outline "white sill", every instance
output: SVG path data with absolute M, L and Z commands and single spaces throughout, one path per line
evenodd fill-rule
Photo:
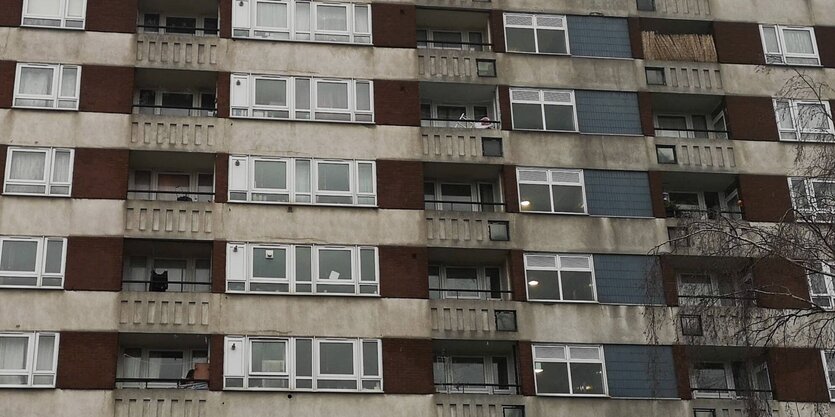
M 224 204 L 252 204 L 259 205 L 257 204 L 274 205 L 294 206 L 309 207 L 331 207 L 354 208 L 364 208 L 375 209 L 379 207 L 375 205 L 342 204 L 318 203 L 307 203 L 285 202 L 250 201 L 232 200 L 227 196 L 227 202 Z
M 535 396 L 548 397 L 566 397 L 589 398 L 610 398 L 609 394 L 568 394 L 546 393 L 541 393 L 537 392 Z
M 336 293 L 301 293 L 297 292 L 293 293 L 289 292 L 274 292 L 252 291 L 236 291 L 225 289 L 225 294 L 254 295 L 285 296 L 313 296 L 336 297 L 346 297 L 367 298 L 371 299 L 376 298 L 382 298 L 380 294 Z M 264 282 L 258 282 L 258 284 L 262 284 Z M 302 282 L 303 285 L 308 283 Z M 363 284 L 367 286 L 371 284 Z
M 45 110 L 64 111 L 69 112 L 74 111 L 78 111 L 78 107 L 72 108 L 45 107 L 27 106 L 13 105 L 12 108 L 14 109 L 37 110 Z M 15 100 L 17 99 L 13 99 L 13 101 Z
M 41 25 L 25 24 L 21 23 L 20 27 L 26 28 L 39 29 L 47 29 L 64 30 L 77 31 L 81 32 L 86 31 L 84 27 L 79 28 L 73 27 L 57 26 L 45 25 Z M 36 19 L 38 18 L 31 17 L 31 19 Z M 86 27 L 86 21 L 85 24 Z
M 60 198 L 71 198 L 71 194 L 59 194 L 35 193 L 30 193 L 10 192 L 4 191 L 1 195 L 8 196 L 16 196 L 37 197 Z
M 519 213 L 522 214 L 530 213 L 533 214 L 538 214 L 561 215 L 583 216 L 592 217 L 586 212 L 581 213 L 575 212 L 560 212 L 542 211 L 522 210 L 521 207 Z
M 596 300 L 554 300 L 536 299 L 528 298 L 527 300 L 528 302 L 544 304 L 579 304 L 596 305 L 600 305 L 600 302 Z
M 253 36 L 235 36 L 234 32 L 236 28 L 232 27 L 232 34 L 231 39 L 240 40 L 272 41 L 275 42 L 302 43 L 311 44 L 332 44 L 348 46 L 363 46 L 374 47 L 373 40 L 371 38 L 369 43 L 349 42 L 331 41 L 309 40 L 283 39 L 277 39 Z M 237 28 L 239 30 L 249 30 L 251 29 Z M 358 35 L 362 37 L 366 35 Z
M 223 391 L 240 391 L 247 392 L 245 391 L 268 392 L 291 392 L 314 393 L 335 393 L 358 394 L 383 394 L 385 390 L 348 390 L 326 389 L 307 389 L 275 388 L 254 388 L 226 387 L 224 384 Z M 252 376 L 255 378 L 259 378 L 262 376 Z M 223 378 L 226 378 L 225 374 Z
M 266 120 L 273 121 L 296 122 L 307 122 L 330 123 L 347 124 L 370 125 L 375 125 L 375 121 L 348 121 L 328 120 L 306 119 L 284 118 L 259 117 L 249 116 L 232 116 L 230 110 L 230 119 Z
M 8 388 L 15 389 L 55 389 L 55 384 L 47 386 L 41 385 L 34 386 L 36 385 L 0 385 L 0 389 L 10 389 Z
M 63 286 L 59 287 L 43 286 L 24 286 L 4 285 L 0 285 L 0 289 L 13 289 L 36 290 L 44 290 L 48 291 L 57 290 L 64 290 Z

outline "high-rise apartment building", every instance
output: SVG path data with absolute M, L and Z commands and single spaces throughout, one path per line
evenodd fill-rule
M 810 278 L 793 264 L 776 260 L 760 263 L 744 279 L 724 273 L 743 259 L 676 251 L 668 241 L 684 218 L 726 217 L 757 224 L 778 223 L 795 204 L 812 211 L 832 182 L 802 178 L 794 156 L 799 142 L 832 139 L 834 90 L 822 88 L 820 97 L 785 93 L 787 82 L 799 74 L 835 87 L 835 5 L 829 0 L 425 0 L 386 2 L 292 0 L 0 0 L 0 416 L 132 417 L 329 416 L 515 417 L 604 416 L 726 417 L 744 415 L 755 406 L 783 417 L 828 414 L 835 395 L 835 353 L 802 340 L 752 347 L 710 336 L 703 328 L 732 326 L 737 305 L 765 314 L 809 300 L 835 305 L 835 279 Z M 730 298 L 753 281 L 790 292 Z M 696 299 L 720 299 L 715 307 L 690 316 L 677 313 Z

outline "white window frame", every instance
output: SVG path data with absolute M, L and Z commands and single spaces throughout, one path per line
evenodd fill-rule
M 0 388 L 54 388 L 57 371 L 57 361 L 60 344 L 60 334 L 57 332 L 23 332 L 17 333 L 6 332 L 0 333 L 0 337 L 21 338 L 25 338 L 27 342 L 26 365 L 24 370 L 6 370 L 0 369 L 0 375 L 9 376 L 27 376 L 27 384 L 1 384 Z M 54 337 L 53 357 L 49 369 L 45 370 L 37 370 L 37 366 L 36 362 L 37 358 L 38 347 L 41 337 Z M 34 385 L 34 376 L 52 376 L 52 384 Z
M 443 380 L 442 384 L 448 384 L 441 387 L 436 384 L 436 392 L 449 394 L 464 393 L 497 394 L 514 394 L 518 387 L 518 383 L 516 375 L 508 369 L 504 369 L 508 374 L 509 383 L 505 389 L 500 388 L 497 381 L 498 376 L 493 367 L 493 358 L 502 357 L 508 362 L 508 368 L 513 368 L 514 358 L 511 356 L 499 354 L 482 356 L 478 355 L 447 354 L 445 355 L 435 355 L 434 364 L 441 364 L 443 368 Z M 484 387 L 465 387 L 461 388 L 453 378 L 453 372 L 452 365 L 455 359 L 479 359 L 483 362 L 484 370 Z
M 430 270 L 437 267 L 438 275 L 438 283 L 442 289 L 436 290 L 430 288 L 430 293 L 437 293 L 438 299 L 457 300 L 499 300 L 504 299 L 504 291 L 508 291 L 507 285 L 505 281 L 506 275 L 504 268 L 497 265 L 459 265 L 430 263 Z M 459 289 L 453 289 L 449 287 L 447 270 L 451 268 L 458 269 L 472 269 L 476 271 L 476 281 L 479 292 L 463 292 Z M 500 288 L 491 288 L 491 283 L 486 271 L 491 269 L 499 271 L 499 278 Z M 499 297 L 495 298 L 491 296 L 492 292 L 499 292 Z M 432 276 L 431 270 L 429 275 Z
M 30 277 L 36 279 L 36 285 L 32 286 L 26 285 L 8 285 L 0 284 L 0 288 L 52 289 L 59 290 L 63 288 L 66 264 L 67 239 L 60 237 L 31 237 L 9 236 L 0 236 L 0 256 L 2 256 L 2 249 L 6 242 L 37 242 L 35 267 L 35 271 L 0 271 L 0 278 L 9 277 Z M 46 273 L 46 260 L 48 244 L 51 241 L 60 241 L 62 244 L 61 263 L 60 272 L 56 273 Z M 61 283 L 57 286 L 43 286 L 43 278 L 61 279 Z
M 40 196 L 59 197 L 64 197 L 69 198 L 72 194 L 72 182 L 74 167 L 74 150 L 69 148 L 40 148 L 18 147 L 9 147 L 7 151 L 6 165 L 4 174 L 3 195 L 10 195 Z M 15 180 L 10 178 L 12 161 L 15 152 L 41 153 L 45 154 L 44 172 L 44 180 Z M 69 152 L 70 156 L 68 178 L 69 182 L 61 182 L 52 180 L 55 167 L 54 163 L 56 152 Z M 26 186 L 44 186 L 44 193 L 39 193 L 17 192 L 8 191 L 9 185 Z M 68 187 L 67 193 L 51 193 L 52 187 Z
M 207 172 L 193 171 L 189 172 L 173 171 L 140 168 L 138 169 L 132 169 L 129 174 L 129 190 L 134 190 L 128 192 L 128 199 L 159 201 L 175 201 L 178 194 L 167 193 L 162 193 L 159 187 L 159 175 L 170 175 L 189 176 L 189 181 L 188 190 L 180 192 L 190 198 L 195 198 L 199 201 L 210 202 L 214 200 L 214 172 Z M 148 172 L 150 176 L 149 190 L 137 189 L 136 176 L 136 172 Z M 200 176 L 211 176 L 212 180 L 212 189 L 209 191 L 201 191 L 199 183 Z M 211 195 L 205 194 L 200 194 L 193 197 L 190 195 L 199 192 L 211 192 Z M 174 196 L 170 199 L 164 198 L 166 196 Z
M 418 28 L 417 33 L 422 31 L 426 33 L 426 40 L 418 40 L 417 49 L 440 49 L 453 50 L 476 51 L 483 51 L 491 46 L 485 42 L 488 38 L 484 31 L 472 30 L 444 29 Z M 456 42 L 449 42 L 441 40 L 435 40 L 435 35 L 442 33 L 452 33 L 461 35 L 462 43 L 454 46 L 436 46 L 439 45 L 454 45 Z M 482 45 L 472 45 L 471 35 L 477 33 L 481 36 Z
M 540 211 L 526 210 L 524 212 L 569 215 L 588 215 L 588 209 L 587 196 L 584 175 L 584 170 L 579 169 L 544 168 L 532 167 L 517 167 L 517 193 L 520 197 L 520 205 L 521 203 L 521 195 L 520 184 L 549 185 L 549 195 L 551 211 Z M 554 210 L 553 192 L 551 186 L 555 185 L 570 186 L 578 186 L 576 183 L 561 182 L 553 180 L 552 172 L 574 172 L 579 173 L 579 185 L 582 191 L 584 212 L 559 212 Z M 520 174 L 521 171 L 544 171 L 548 179 L 544 181 L 522 180 Z
M 812 271 L 808 272 L 810 298 L 813 303 L 815 298 L 829 298 L 829 306 L 820 306 L 827 310 L 835 310 L 835 268 L 833 268 L 831 262 L 813 262 L 812 268 L 820 271 L 824 277 L 825 293 L 815 293 L 811 282 L 813 275 Z
M 80 86 L 82 74 L 82 69 L 80 65 L 51 64 L 37 63 L 18 63 L 16 67 L 13 108 L 32 109 L 47 109 L 63 111 L 77 111 L 80 99 Z M 52 85 L 53 92 L 49 95 L 34 95 L 24 94 L 20 92 L 20 84 L 22 71 L 27 68 L 39 69 L 46 68 L 51 69 L 53 78 Z M 62 96 L 61 94 L 63 79 L 63 69 L 76 69 L 75 96 Z M 52 106 L 30 106 L 17 104 L 17 100 L 52 100 Z M 59 101 L 74 101 L 75 105 L 72 107 L 59 107 Z
M 334 1 L 276 0 L 241 0 L 235 2 L 232 12 L 233 29 L 232 38 L 277 41 L 290 41 L 340 44 L 373 45 L 372 28 L 372 20 L 370 4 L 362 3 L 351 3 Z M 257 26 L 257 3 L 285 4 L 287 8 L 287 28 L 263 27 Z M 346 31 L 321 30 L 316 27 L 318 10 L 319 6 L 335 6 L 344 8 L 346 15 Z M 298 4 L 306 4 L 309 11 L 309 22 L 307 22 L 308 30 L 303 30 L 301 24 L 296 20 Z M 359 31 L 356 27 L 357 16 L 361 13 L 365 14 L 369 26 L 367 32 Z M 346 36 L 348 41 L 317 39 L 329 36 Z M 284 36 L 274 37 L 255 34 L 258 32 L 281 34 Z
M 531 345 L 534 371 L 536 373 L 537 362 L 562 363 L 567 363 L 567 371 L 569 391 L 573 391 L 573 386 L 571 376 L 571 363 L 592 363 L 601 365 L 601 380 L 604 392 L 603 394 L 579 394 L 571 392 L 567 394 L 551 393 L 540 393 L 534 376 L 535 388 L 536 396 L 573 397 L 609 397 L 606 363 L 604 353 L 603 345 L 581 345 L 563 344 L 537 343 Z M 597 348 L 599 351 L 599 359 L 595 360 L 585 359 L 571 359 L 570 354 L 571 348 Z M 536 347 L 553 348 L 564 348 L 564 359 L 544 358 L 536 358 Z
M 154 115 L 170 116 L 170 110 L 184 110 L 188 112 L 187 116 L 174 115 L 174 117 L 216 117 L 216 94 L 214 91 L 198 90 L 170 90 L 163 88 L 139 88 L 135 90 L 133 102 L 133 114 Z M 192 96 L 192 100 L 191 109 L 179 109 L 168 107 L 162 107 L 163 103 L 163 96 L 166 94 L 188 94 Z M 154 105 L 160 107 L 141 107 L 141 91 L 152 91 L 154 94 Z M 215 100 L 215 109 L 202 108 L 202 97 L 206 94 L 211 94 Z
M 814 188 L 814 183 L 835 183 L 835 178 L 818 178 L 788 177 L 788 184 L 793 208 L 801 212 L 812 216 L 814 220 L 824 223 L 830 223 L 835 221 L 835 201 L 832 202 L 832 206 L 827 209 L 818 206 Z M 795 181 L 802 181 L 807 200 L 810 208 L 804 209 L 798 206 L 798 197 L 792 182 Z
M 526 252 L 524 255 L 524 262 L 526 289 L 526 296 L 529 301 L 552 303 L 572 303 L 595 304 L 599 303 L 596 285 L 596 281 L 593 255 L 587 254 L 546 253 L 536 252 Z M 531 298 L 529 290 L 531 285 L 527 275 L 528 270 L 533 270 L 554 271 L 558 272 L 558 283 L 561 299 L 545 299 Z M 591 275 L 592 300 L 565 300 L 562 282 L 562 271 L 571 272 L 589 272 Z M 555 267 L 547 267 L 529 266 L 528 257 L 554 257 Z M 562 262 L 563 258 L 587 258 L 589 263 L 589 268 L 565 267 Z
M 835 402 L 835 380 L 832 379 L 829 374 L 827 356 L 825 355 L 830 354 L 835 355 L 835 351 L 831 351 L 821 350 L 821 356 L 823 368 L 826 379 L 831 402 Z M 835 360 L 835 357 L 832 358 Z
M 761 41 L 765 58 L 766 64 L 800 66 L 821 66 L 820 57 L 816 40 L 815 32 L 813 27 L 774 25 L 762 24 L 759 27 L 761 37 Z M 809 33 L 812 46 L 814 50 L 814 54 L 791 53 L 787 51 L 784 34 L 784 30 L 790 30 L 805 31 Z M 774 28 L 778 43 L 779 53 L 769 53 L 764 32 L 766 28 Z M 793 58 L 806 59 L 813 59 L 817 60 L 817 64 L 790 63 L 787 61 Z M 780 60 L 776 62 L 769 62 L 770 58 L 776 58 Z
M 82 12 L 80 17 L 76 17 L 70 16 L 68 8 L 69 0 L 60 0 L 60 4 L 61 14 L 57 16 L 37 15 L 27 15 L 26 12 L 30 2 L 35 0 L 23 0 L 23 4 L 21 16 L 21 26 L 28 27 L 77 30 L 84 31 L 86 22 L 86 12 L 87 0 L 78 0 L 82 2 Z M 44 20 L 54 20 L 58 21 L 58 25 L 46 25 L 34 23 L 27 23 L 27 19 Z M 81 25 L 77 27 L 67 26 L 67 21 L 80 21 Z
M 528 131 L 567 132 L 574 132 L 579 133 L 579 122 L 577 112 L 575 90 L 556 89 L 516 88 L 510 88 L 510 94 L 511 118 L 513 125 L 513 130 Z M 548 130 L 545 109 L 545 105 L 558 106 L 568 106 L 572 107 L 574 128 L 573 130 Z M 542 123 L 542 129 L 519 128 L 516 123 L 513 108 L 513 103 L 538 105 L 540 109 L 540 115 Z M 545 93 L 563 94 L 568 93 L 570 96 L 570 102 L 563 102 L 549 101 L 545 99 Z M 526 92 L 536 92 L 539 98 L 537 100 L 513 99 L 514 92 Z
M 781 141 L 802 142 L 806 141 L 811 142 L 832 142 L 835 138 L 835 124 L 833 124 L 833 114 L 831 110 L 830 105 L 827 101 L 803 100 L 775 98 L 773 101 L 777 123 Z M 828 128 L 823 130 L 819 129 L 813 129 L 807 126 L 804 126 L 800 116 L 799 106 L 805 105 L 822 106 L 828 124 Z M 778 106 L 782 105 L 787 106 L 793 127 L 793 129 L 788 129 L 780 127 L 780 118 Z M 816 140 L 804 139 L 804 135 L 813 135 L 822 139 Z M 786 137 L 786 134 L 790 133 L 796 138 Z
M 380 339 L 354 338 L 282 337 L 256 336 L 225 336 L 224 345 L 224 350 L 228 351 L 230 344 L 234 344 L 239 349 L 244 349 L 242 356 L 243 363 L 242 374 L 231 374 L 230 369 L 231 364 L 224 364 L 224 390 L 275 391 L 336 392 L 363 392 L 378 393 L 383 391 L 382 343 Z M 285 342 L 286 373 L 256 373 L 252 372 L 251 346 L 253 341 L 266 341 Z M 353 353 L 352 359 L 354 372 L 352 376 L 324 374 L 320 373 L 320 343 L 338 343 L 351 344 Z M 297 372 L 297 346 L 298 341 L 306 341 L 311 343 L 311 376 L 300 376 Z M 363 351 L 365 342 L 375 342 L 377 352 L 377 364 L 378 375 L 368 375 L 364 374 Z M 287 388 L 275 388 L 249 387 L 249 378 L 266 378 L 281 379 L 285 378 L 289 380 Z M 317 384 L 320 379 L 357 381 L 357 389 L 344 389 L 318 388 Z M 379 381 L 379 388 L 371 389 L 363 388 L 363 381 Z M 243 382 L 241 387 L 231 387 L 227 384 L 229 379 L 239 379 Z M 311 381 L 312 388 L 298 388 L 297 380 Z
M 571 56 L 571 51 L 567 16 L 563 15 L 545 14 L 519 13 L 503 13 L 503 33 L 505 40 L 505 47 L 508 52 L 513 53 L 540 54 L 544 55 L 567 56 Z M 515 51 L 510 51 L 507 47 L 507 28 L 531 29 L 534 33 L 534 44 L 535 52 Z M 566 52 L 562 53 L 541 52 L 539 46 L 537 33 L 540 28 L 544 30 L 559 31 L 564 31 Z M 557 18 L 562 21 L 562 27 L 541 26 L 538 21 L 540 17 Z M 529 25 L 507 24 L 508 16 L 530 17 L 532 23 Z
M 243 293 L 277 295 L 286 295 L 290 294 L 299 295 L 378 297 L 380 297 L 380 291 L 379 252 L 377 247 L 369 246 L 306 245 L 245 243 L 239 242 L 229 242 L 227 246 L 227 259 L 233 258 L 238 251 L 244 251 L 244 276 L 240 276 L 241 272 L 232 270 L 233 266 L 231 262 L 227 262 L 226 282 L 226 293 Z M 350 252 L 352 280 L 336 280 L 320 279 L 319 252 L 322 250 L 336 250 Z M 253 258 L 255 249 L 263 249 L 284 250 L 286 255 L 285 262 L 286 267 L 285 278 L 266 278 L 253 276 Z M 305 248 L 310 250 L 310 281 L 300 281 L 297 276 L 296 256 L 298 248 Z M 374 280 L 362 280 L 362 251 L 373 251 L 375 260 L 374 267 Z M 278 284 L 287 285 L 288 291 L 259 291 L 251 289 L 251 283 L 262 284 Z M 353 285 L 354 293 L 330 292 L 322 291 L 330 285 Z M 244 290 L 230 289 L 230 282 L 244 283 Z M 310 285 L 310 291 L 298 291 L 298 285 Z M 363 288 L 373 287 L 377 290 L 372 293 L 363 292 Z

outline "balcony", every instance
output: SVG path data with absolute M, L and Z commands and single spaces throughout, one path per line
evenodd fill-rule
M 689 18 L 707 19 L 711 17 L 710 0 L 636 0 L 639 14 L 654 17 Z
M 226 125 L 218 123 L 218 119 L 206 117 L 202 118 L 171 116 L 163 116 L 152 114 L 134 114 L 131 118 L 131 129 L 130 142 L 126 145 L 132 149 L 155 150 L 179 150 L 195 152 L 215 152 L 223 147 L 223 141 L 226 136 Z
M 213 247 L 211 242 L 191 242 L 133 239 L 126 239 L 124 247 L 124 260 L 123 291 L 139 292 L 198 293 L 207 293 L 211 291 Z
M 121 333 L 119 337 L 119 354 L 116 383 L 117 389 L 168 389 L 207 390 L 210 367 L 209 336 L 205 335 L 132 333 Z
M 208 70 L 217 68 L 220 54 L 218 33 L 218 5 L 216 0 L 176 1 L 140 0 L 139 5 L 137 25 L 137 65 L 143 67 L 189 69 L 197 69 Z
M 484 12 L 470 11 L 458 11 L 427 9 L 418 9 L 416 14 L 419 73 L 421 79 L 441 81 L 487 82 L 491 84 L 497 75 L 495 58 L 489 38 L 489 14 Z
M 133 114 L 152 116 L 190 117 L 217 117 L 216 100 L 217 74 L 213 72 L 147 69 L 136 70 Z
M 516 346 L 514 342 L 439 340 L 433 342 L 433 350 L 435 357 L 433 371 L 436 393 L 461 395 L 465 394 L 498 395 L 514 395 L 519 394 L 519 385 L 516 373 Z
M 765 402 L 773 399 L 769 373 L 763 349 L 723 347 L 689 347 L 688 352 L 688 364 L 690 372 L 690 384 L 694 399 L 739 400 L 747 400 L 755 402 Z
M 507 251 L 429 248 L 429 281 L 430 299 L 434 300 L 491 301 L 507 301 L 512 299 L 512 293 L 510 285 L 507 262 L 508 255 Z
M 728 174 L 705 174 L 666 172 L 662 176 L 663 198 L 667 217 L 688 220 L 715 220 L 721 218 L 739 220 L 743 218 L 741 202 L 738 190 L 738 181 L 736 175 Z
M 499 129 L 501 125 L 498 109 L 497 89 L 493 86 L 461 84 L 422 82 L 420 86 L 421 114 L 421 126 L 425 127 L 474 130 Z
M 496 213 L 505 211 L 505 205 L 502 192 L 504 185 L 501 179 L 501 166 L 495 165 L 477 165 L 426 163 L 424 167 L 424 193 L 425 207 L 427 211 Z

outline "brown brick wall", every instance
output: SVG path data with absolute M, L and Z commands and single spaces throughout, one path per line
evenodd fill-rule
M 431 339 L 382 339 L 382 356 L 384 387 L 384 392 L 388 394 L 434 394 L 433 369 L 433 353 Z
M 420 210 L 424 209 L 423 182 L 423 164 L 419 161 L 376 160 L 378 205 L 382 209 L 401 209 Z
M 109 390 L 114 390 L 118 357 L 118 332 L 60 332 L 60 338 L 58 356 L 56 387 L 60 389 Z
M 659 259 L 659 263 L 662 287 L 665 301 L 668 306 L 679 306 L 678 297 L 676 272 L 673 263 L 674 259 L 670 256 L 661 256 Z
M 508 256 L 508 264 L 510 287 L 512 294 L 512 300 L 517 301 L 527 301 L 527 283 L 524 266 L 524 251 L 520 250 L 510 250 Z
M 393 298 L 428 298 L 429 294 L 428 265 L 428 252 L 426 247 L 384 246 L 379 246 L 380 293 L 382 297 Z
M 420 110 L 419 83 L 415 81 L 383 80 L 374 80 L 374 98 L 375 120 L 376 124 L 381 125 L 420 126 Z
M 502 182 L 502 186 L 504 193 L 505 211 L 513 213 L 518 213 L 520 210 L 516 171 L 516 166 L 510 165 L 503 165 L 501 169 Z
M 692 399 L 692 393 L 690 385 L 689 372 L 689 364 L 687 351 L 687 347 L 683 345 L 673 345 L 672 348 L 674 364 L 676 375 L 677 387 L 680 399 L 687 400 Z
M 136 33 L 136 25 L 138 10 L 138 0 L 87 0 L 86 19 L 85 30 L 90 31 L 132 33 Z
M 5 167 L 7 156 L 7 151 L 8 145 L 0 144 L 0 192 L 1 194 L 4 186 Z
M 536 394 L 535 380 L 532 349 L 531 342 L 525 341 L 518 341 L 516 349 L 517 353 L 517 375 L 519 376 L 520 394 L 527 396 L 535 396 Z
M 225 153 L 216 153 L 215 168 L 215 173 L 214 177 L 215 181 L 215 202 L 224 203 L 228 201 L 228 173 L 229 155 Z
M 0 26 L 6 26 L 11 27 L 20 26 L 22 18 L 23 0 L 4 0 L 0 2 Z
M 830 68 L 835 68 L 835 41 L 835 27 L 829 26 L 816 26 L 814 28 L 818 50 L 822 66 Z
M 489 18 L 490 41 L 492 44 L 492 51 L 501 53 L 506 52 L 505 41 L 505 36 L 503 18 L 503 11 L 499 10 L 491 10 Z
M 743 208 L 745 219 L 750 221 L 775 222 L 792 219 L 790 211 L 792 206 L 787 177 L 781 176 L 739 174 L 739 193 Z
M 224 356 L 224 335 L 212 334 L 214 335 L 210 335 L 209 350 L 210 357 L 209 374 L 209 389 L 213 391 L 223 391 L 223 378 Z
M 499 108 L 501 115 L 501 129 L 509 131 L 513 129 L 511 104 L 510 99 L 509 86 L 503 85 L 499 85 L 498 88 Z
M 738 64 L 764 65 L 765 61 L 758 23 L 752 23 L 730 22 L 713 21 L 714 33 L 714 39 L 716 47 L 718 59 L 719 63 Z
M 212 274 L 211 278 L 212 282 L 211 291 L 213 293 L 225 293 L 226 267 L 226 241 L 218 240 L 214 240 L 212 247 Z
M 386 3 L 371 3 L 372 25 L 372 33 L 374 47 L 417 48 L 416 31 L 416 9 L 414 5 L 410 5 Z
M 126 67 L 91 65 L 83 65 L 81 71 L 80 97 L 79 110 L 86 112 L 121 113 L 128 114 L 132 113 L 134 80 L 134 68 Z
M 649 185 L 653 216 L 657 218 L 666 218 L 666 210 L 663 197 L 664 188 L 663 185 L 663 172 L 659 171 L 649 171 L 648 174 Z
M 0 108 L 11 108 L 13 103 L 16 62 L 14 61 L 0 61 Z
M 103 291 L 120 291 L 122 283 L 124 239 L 120 237 L 107 237 L 69 236 L 67 243 L 65 282 L 64 286 L 66 290 Z
M 640 91 L 638 93 L 638 99 L 640 119 L 642 129 L 642 133 L 646 136 L 654 136 L 655 132 L 653 114 L 652 94 L 650 92 Z
M 125 199 L 127 195 L 129 168 L 129 150 L 123 149 L 75 148 L 73 175 L 72 197 L 86 199 Z
M 820 350 L 811 348 L 769 348 L 767 354 L 767 365 L 773 384 L 774 399 L 780 401 L 813 402 L 830 402 Z
M 216 104 L 218 117 L 223 118 L 228 118 L 230 114 L 230 90 L 231 74 L 228 72 L 219 72 L 217 75 L 217 83 Z
M 633 58 L 638 59 L 644 59 L 643 48 L 643 42 L 640 21 L 638 17 L 630 17 L 627 19 L 631 50 Z
M 757 260 L 753 268 L 753 278 L 754 286 L 758 290 L 757 299 L 759 306 L 769 308 L 807 308 L 811 305 L 807 302 L 810 298 L 808 282 L 804 268 L 782 258 L 767 258 Z
M 221 38 L 231 38 L 232 30 L 232 16 L 233 0 L 218 0 L 219 20 L 219 34 Z
M 756 97 L 726 96 L 725 101 L 728 127 L 731 139 L 740 140 L 771 141 L 779 141 L 779 135 L 772 98 L 768 97 Z

